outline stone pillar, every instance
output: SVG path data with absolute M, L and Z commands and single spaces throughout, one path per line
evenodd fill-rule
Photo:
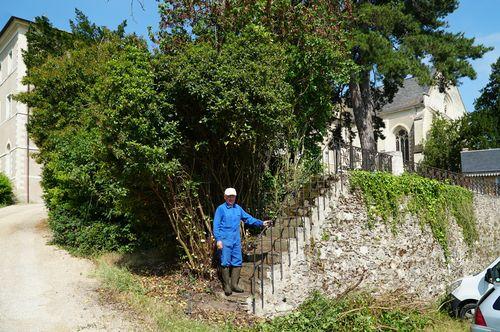
M 384 152 L 384 153 L 392 156 L 392 174 L 397 175 L 401 175 L 404 171 L 404 165 L 402 153 L 401 151 L 391 151 L 389 152 Z

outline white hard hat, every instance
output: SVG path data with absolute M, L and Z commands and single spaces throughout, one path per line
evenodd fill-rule
M 236 196 L 237 194 L 235 189 L 233 188 L 226 188 L 224 192 L 224 195 L 229 196 L 233 195 Z

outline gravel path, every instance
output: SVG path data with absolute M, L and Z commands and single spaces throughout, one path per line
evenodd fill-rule
M 94 268 L 93 263 L 85 259 L 72 257 L 65 251 L 47 244 L 49 233 L 43 226 L 42 220 L 46 218 L 45 206 L 39 204 L 17 205 L 0 209 L 0 331 L 126 331 L 137 330 L 132 323 L 123 318 L 124 314 L 114 310 L 110 307 L 99 303 L 97 291 L 98 281 L 89 276 Z

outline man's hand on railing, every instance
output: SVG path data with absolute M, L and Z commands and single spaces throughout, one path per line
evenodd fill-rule
M 264 222 L 263 220 L 263 225 L 264 227 L 268 227 L 272 226 L 273 222 L 272 220 L 265 220 Z

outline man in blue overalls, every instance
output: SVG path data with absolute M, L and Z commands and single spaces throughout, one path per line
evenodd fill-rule
M 241 238 L 240 235 L 240 221 L 243 220 L 245 224 L 259 227 L 268 226 L 271 221 L 263 221 L 253 217 L 242 209 L 239 205 L 235 203 L 237 194 L 235 188 L 227 188 L 224 193 L 224 198 L 225 202 L 218 207 L 215 212 L 213 230 L 215 239 L 217 244 L 217 248 L 220 254 L 220 262 L 222 269 L 222 277 L 224 285 L 224 292 L 226 296 L 232 295 L 232 291 L 240 293 L 245 291 L 238 286 L 242 263 Z

